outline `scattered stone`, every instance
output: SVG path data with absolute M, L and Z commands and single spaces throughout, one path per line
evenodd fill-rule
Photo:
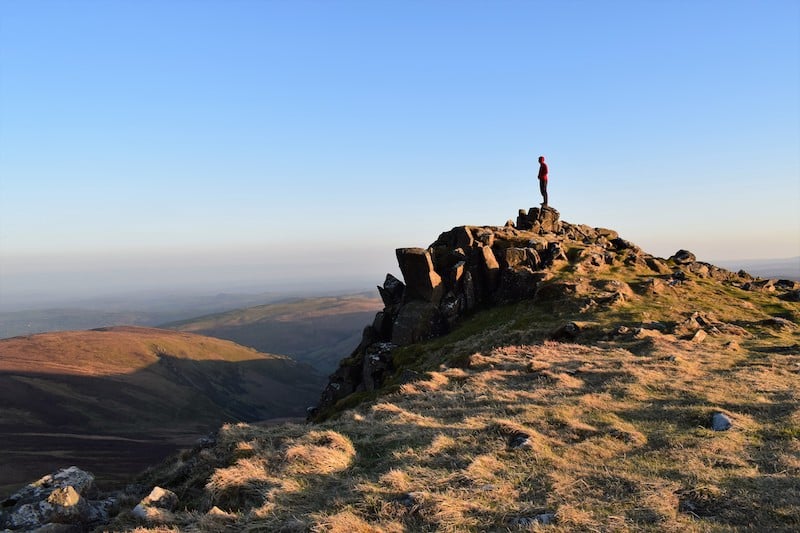
M 207 516 L 215 518 L 223 519 L 228 520 L 233 520 L 237 518 L 236 514 L 227 512 L 223 510 L 216 506 L 214 506 L 207 512 Z
M 637 246 L 631 242 L 621 238 L 608 239 L 612 245 L 617 251 L 630 250 L 635 252 L 640 250 L 638 246 Z
M 585 300 L 583 304 L 579 308 L 579 313 L 586 313 L 598 307 L 598 303 L 595 299 L 590 298 Z
M 720 323 L 715 326 L 721 334 L 740 336 L 744 337 L 751 336 L 749 332 L 743 328 L 739 326 L 727 323 Z
M 204 436 L 199 438 L 195 443 L 195 446 L 199 448 L 207 448 L 214 447 L 217 442 L 217 432 L 211 432 Z
M 611 229 L 603 228 L 597 227 L 599 228 L 594 228 L 595 231 L 599 236 L 604 237 L 610 241 L 619 238 L 618 232 Z
M 703 342 L 706 338 L 707 337 L 707 333 L 702 329 L 700 329 L 694 334 L 691 340 L 695 343 L 699 343 Z
M 706 263 L 698 262 L 694 262 L 687 265 L 688 270 L 694 274 L 699 277 L 704 278 L 710 277 L 711 273 L 711 265 Z
M 755 279 L 757 280 L 752 280 L 743 284 L 742 287 L 745 290 L 761 292 L 775 292 L 776 286 L 778 280 L 772 279 Z
M 762 320 L 762 324 L 772 328 L 779 329 L 795 329 L 796 325 L 792 322 L 784 318 L 780 317 L 772 317 L 763 321 Z
M 789 280 L 785 279 L 778 279 L 775 283 L 776 288 L 783 290 L 800 290 L 800 281 Z
M 173 522 L 175 518 L 172 512 L 167 510 L 156 507 L 145 506 L 139 504 L 132 509 L 131 514 L 134 517 L 140 520 L 151 523 L 169 523 Z
M 516 449 L 526 447 L 531 447 L 532 443 L 529 435 L 521 432 L 513 433 L 509 438 L 508 443 L 508 449 Z
M 800 290 L 794 290 L 788 292 L 781 296 L 781 299 L 791 302 L 800 302 Z
M 516 517 L 510 521 L 510 525 L 514 527 L 523 528 L 527 529 L 535 525 L 550 525 L 555 523 L 556 515 L 553 513 L 545 513 L 530 517 Z
M 108 522 L 110 509 L 114 503 L 114 498 L 95 500 L 86 499 L 92 494 L 94 479 L 92 474 L 73 466 L 43 477 L 35 482 L 28 485 L 0 503 L 0 528 L 7 528 L 12 531 L 70 531 L 82 531 Z
M 178 497 L 173 491 L 156 486 L 152 490 L 131 512 L 132 515 L 140 519 L 150 522 L 168 523 L 174 519 L 172 513 L 178 504 Z
M 617 280 L 598 280 L 591 283 L 593 286 L 605 292 L 616 293 L 623 295 L 625 297 L 632 297 L 634 293 L 630 286 L 623 281 Z
M 166 509 L 171 511 L 175 509 L 178 503 L 178 497 L 173 491 L 157 486 L 152 489 L 149 495 L 142 500 L 140 504 L 148 506 L 157 507 L 162 509 Z
M 672 256 L 668 259 L 678 264 L 684 265 L 696 262 L 696 256 L 692 253 L 686 250 L 680 249 Z
M 619 336 L 628 334 L 630 332 L 630 328 L 624 325 L 620 325 L 612 332 L 612 336 Z
M 650 256 L 645 257 L 645 263 L 649 269 L 659 274 L 671 274 L 671 270 L 667 264 L 661 259 Z
M 422 500 L 422 494 L 418 492 L 410 492 L 404 494 L 400 496 L 395 500 L 401 505 L 408 508 L 412 508 L 420 504 Z
M 674 285 L 678 283 L 688 281 L 689 277 L 684 271 L 680 270 L 674 270 L 671 276 L 671 280 L 670 285 Z
M 581 329 L 580 325 L 575 322 L 568 322 L 550 333 L 549 338 L 555 341 L 571 341 L 576 339 Z
M 717 412 L 712 414 L 711 422 L 712 430 L 717 431 L 724 431 L 729 430 L 732 426 L 732 422 L 730 418 L 722 412 Z

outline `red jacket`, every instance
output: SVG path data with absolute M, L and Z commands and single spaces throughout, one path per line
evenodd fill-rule
M 546 164 L 547 163 L 541 162 L 538 174 L 538 179 L 542 181 L 547 181 L 548 179 L 548 168 Z

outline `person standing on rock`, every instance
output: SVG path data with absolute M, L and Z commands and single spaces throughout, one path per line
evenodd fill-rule
M 544 156 L 540 156 L 538 160 L 540 167 L 539 166 L 538 178 L 540 187 L 540 191 L 542 195 L 543 199 L 543 203 L 541 204 L 544 208 L 548 206 L 548 195 L 547 191 L 548 175 L 548 167 L 545 161 Z

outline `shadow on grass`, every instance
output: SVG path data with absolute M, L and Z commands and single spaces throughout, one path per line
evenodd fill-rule
M 0 372 L 0 406 L 3 410 L 0 427 L 0 487 L 9 492 L 56 469 L 75 465 L 93 472 L 101 484 L 106 481 L 113 485 L 179 448 L 226 422 L 255 421 L 279 417 L 303 417 L 307 406 L 316 403 L 323 385 L 319 376 L 308 371 L 308 367 L 283 360 L 256 360 L 237 362 L 184 359 L 162 354 L 157 362 L 133 373 L 104 376 L 87 376 L 34 372 Z

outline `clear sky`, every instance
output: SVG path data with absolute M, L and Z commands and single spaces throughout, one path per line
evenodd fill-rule
M 734 1 L 462 1 L 0 0 L 0 290 L 12 291 L 33 285 L 58 290 L 131 284 L 284 280 L 306 277 L 379 282 L 394 265 L 395 247 L 429 245 L 440 232 L 461 224 L 498 225 L 539 202 L 536 158 L 545 154 L 550 166 L 550 202 L 566 221 L 613 228 L 651 253 L 665 257 L 685 247 L 704 260 L 800 256 L 800 1 Z

